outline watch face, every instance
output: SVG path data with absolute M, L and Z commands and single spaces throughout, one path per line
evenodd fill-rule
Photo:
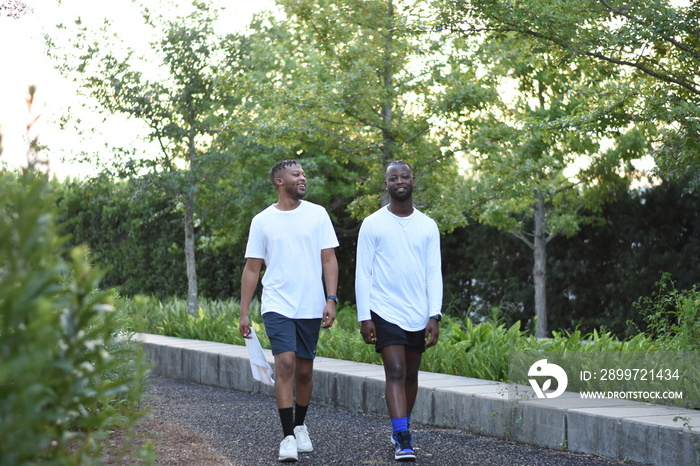
M 442 317 L 441 314 L 436 315 L 430 317 L 438 321 L 439 322 L 440 322 Z

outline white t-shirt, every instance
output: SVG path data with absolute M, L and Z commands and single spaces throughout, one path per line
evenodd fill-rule
M 339 244 L 330 217 L 322 206 L 302 200 L 300 205 L 292 211 L 282 211 L 271 205 L 254 217 L 251 224 L 245 257 L 263 259 L 266 267 L 262 280 L 263 290 L 261 304 L 261 313 L 276 312 L 287 317 L 297 319 L 322 318 L 326 300 L 323 286 L 321 253 L 323 249 L 336 248 Z
M 356 274 L 356 302 L 359 321 L 371 320 L 370 310 L 407 331 L 418 331 L 426 328 L 429 317 L 441 313 L 443 295 L 439 230 L 434 220 L 416 209 L 407 217 L 397 217 L 384 207 L 367 217 L 361 225 L 358 240 Z

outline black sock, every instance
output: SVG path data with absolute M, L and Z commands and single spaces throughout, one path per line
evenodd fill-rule
M 305 419 L 308 408 L 308 404 L 307 406 L 302 406 L 296 403 L 295 410 L 294 426 L 299 426 L 304 424 Z
M 286 437 L 290 435 L 294 435 L 293 428 L 294 430 L 294 419 L 293 408 L 292 407 L 288 408 L 282 408 L 278 409 L 282 426 L 284 437 Z

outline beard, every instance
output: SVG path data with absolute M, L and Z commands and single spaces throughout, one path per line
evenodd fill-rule
M 302 200 L 303 198 L 306 194 L 306 189 L 302 190 L 300 190 L 299 186 L 296 185 L 287 189 L 287 192 L 291 199 Z
M 411 186 L 407 186 L 405 191 L 404 192 L 399 194 L 394 190 L 389 190 L 389 195 L 393 200 L 401 202 L 404 202 L 410 199 L 412 196 L 413 187 Z

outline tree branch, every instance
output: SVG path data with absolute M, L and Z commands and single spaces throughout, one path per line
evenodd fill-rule
M 700 89 L 696 88 L 694 83 L 679 79 L 675 77 L 663 74 L 644 66 L 638 62 L 633 62 L 626 60 L 619 59 L 608 56 L 598 52 L 582 50 L 572 46 L 561 39 L 550 37 L 532 30 L 519 30 L 511 25 L 512 29 L 508 32 L 517 32 L 548 41 L 577 54 L 587 56 L 611 63 L 630 67 L 638 70 L 648 75 L 665 82 L 675 84 L 688 90 L 694 94 L 700 95 Z
M 523 233 L 520 233 L 516 231 L 511 231 L 510 233 L 515 237 L 523 242 L 530 248 L 534 250 L 534 243 L 527 238 Z
M 460 29 L 463 34 L 479 32 L 513 32 L 537 38 L 554 44 L 562 48 L 579 55 L 586 56 L 618 65 L 630 67 L 638 70 L 643 73 L 658 79 L 664 82 L 674 84 L 684 88 L 694 94 L 700 95 L 700 90 L 693 81 L 685 80 L 666 74 L 662 73 L 636 62 L 615 58 L 598 52 L 583 50 L 568 43 L 562 39 L 554 37 L 529 29 L 521 29 L 518 26 L 496 18 L 504 26 L 499 28 L 472 28 L 467 31 Z M 698 54 L 691 52 L 694 56 Z
M 672 37 L 665 34 L 661 32 L 657 33 L 661 38 L 670 43 L 681 50 L 690 54 L 696 58 L 696 59 L 700 60 L 700 53 L 697 52 L 681 43 Z M 626 12 L 624 8 L 616 8 L 609 4 L 608 0 L 601 0 L 601 2 L 608 10 L 614 14 L 622 16 L 635 23 L 640 25 L 645 26 L 644 24 L 635 17 Z

